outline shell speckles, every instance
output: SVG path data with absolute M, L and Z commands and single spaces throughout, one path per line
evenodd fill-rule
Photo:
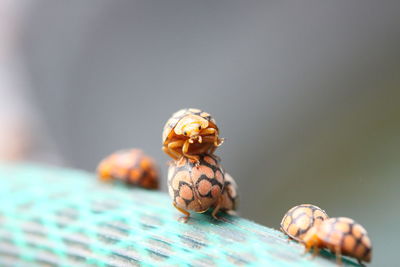
M 168 186 L 169 194 L 173 201 L 174 205 L 185 210 L 191 210 L 197 212 L 202 212 L 206 211 L 214 205 L 220 199 L 224 186 L 224 173 L 217 159 L 211 155 L 200 155 L 199 160 L 199 164 L 196 165 L 194 162 L 184 157 L 177 161 L 172 162 L 169 168 L 168 175 Z
M 233 211 L 237 209 L 238 201 L 238 188 L 236 183 L 232 177 L 227 173 L 225 173 L 225 179 L 224 188 L 222 194 L 221 210 L 226 211 Z
M 139 149 L 131 149 L 129 150 L 123 150 L 115 152 L 101 161 L 97 168 L 97 172 L 100 179 L 105 181 L 112 180 L 120 180 L 130 185 L 134 185 L 150 189 L 157 189 L 159 184 L 159 173 L 158 168 L 154 160 Z
M 370 262 L 371 258 L 372 245 L 366 230 L 352 219 L 343 217 L 333 218 L 326 220 L 318 226 L 313 227 L 304 239 L 307 248 L 316 247 L 327 248 L 336 253 L 342 255 L 352 256 L 360 261 Z
M 282 220 L 280 225 L 282 231 L 292 238 L 298 241 L 302 241 L 304 237 L 311 227 L 321 224 L 325 220 L 329 218 L 325 211 L 316 206 L 309 204 L 303 204 L 294 207 L 289 210 L 284 216 Z

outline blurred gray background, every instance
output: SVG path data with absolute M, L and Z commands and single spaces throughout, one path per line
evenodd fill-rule
M 369 232 L 374 245 L 373 266 L 395 266 L 395 255 L 398 251 L 400 188 L 400 1 L 394 1 L 160 1 L 64 1 L 40 0 L 30 4 L 23 21 L 19 45 L 29 81 L 31 100 L 43 125 L 42 133 L 52 138 L 53 148 L 66 165 L 93 171 L 101 158 L 119 148 L 140 147 L 158 160 L 166 179 L 166 162 L 170 159 L 160 150 L 162 127 L 171 114 L 180 108 L 195 107 L 211 113 L 216 119 L 226 142 L 217 152 L 229 173 L 236 179 L 239 186 L 241 215 L 264 225 L 277 228 L 284 213 L 295 204 L 313 203 L 326 210 L 331 217 L 348 216 L 363 224 Z

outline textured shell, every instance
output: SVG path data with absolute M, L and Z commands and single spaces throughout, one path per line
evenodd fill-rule
M 129 150 L 123 150 L 115 152 L 104 159 L 100 162 L 97 168 L 97 172 L 100 179 L 105 180 L 120 180 L 130 185 L 134 185 L 150 189 L 157 189 L 159 185 L 159 171 L 158 167 L 153 159 L 145 154 L 141 149 L 131 149 Z
M 238 201 L 238 188 L 236 183 L 232 177 L 227 173 L 225 173 L 225 179 L 224 188 L 222 194 L 221 210 L 226 211 L 235 210 L 237 209 Z
M 314 226 L 318 226 L 320 224 L 325 220 L 329 218 L 325 211 L 318 207 L 314 205 L 308 204 L 303 204 L 294 207 L 289 210 L 284 216 L 280 224 L 282 231 L 292 238 L 298 241 L 302 241 L 306 234 L 309 229 Z
M 163 129 L 162 140 L 163 144 L 164 143 L 166 142 L 168 137 L 171 132 L 182 118 L 188 115 L 196 115 L 200 116 L 208 121 L 212 123 L 216 126 L 216 121 L 211 116 L 209 113 L 201 111 L 200 109 L 188 108 L 184 109 L 182 109 L 174 113 L 171 117 L 166 123 Z
M 339 246 L 342 254 L 356 258 L 362 261 L 370 262 L 371 256 L 372 246 L 366 230 L 361 225 L 357 223 L 352 219 L 343 217 L 337 218 L 332 218 L 325 221 L 317 228 L 317 235 L 319 239 L 325 247 L 329 248 L 331 251 L 335 251 L 335 247 Z
M 224 187 L 224 173 L 217 159 L 213 155 L 202 154 L 198 165 L 184 157 L 177 161 L 172 162 L 168 171 L 168 188 L 169 194 L 173 201 L 177 206 L 186 210 L 191 210 L 197 212 L 204 212 L 214 205 L 221 195 Z

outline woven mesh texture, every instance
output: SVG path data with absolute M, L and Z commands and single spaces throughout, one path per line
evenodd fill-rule
M 94 175 L 80 171 L 23 165 L 17 166 L 0 166 L 0 266 L 195 266 L 239 266 L 251 264 L 257 266 L 336 266 L 333 256 L 326 252 L 312 260 L 310 255 L 302 256 L 303 248 L 295 242 L 288 242 L 287 238 L 279 232 L 238 217 L 225 215 L 222 221 L 216 221 L 207 214 L 194 214 L 187 224 L 177 221 L 180 215 L 172 206 L 166 193 L 136 189 L 99 183 Z M 345 265 L 358 266 L 345 260 Z

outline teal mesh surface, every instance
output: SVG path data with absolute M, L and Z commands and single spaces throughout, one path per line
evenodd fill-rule
M 263 266 L 337 266 L 331 253 L 325 252 L 312 260 L 310 254 L 304 255 L 302 246 L 287 239 L 282 233 L 238 217 L 225 215 L 222 221 L 216 221 L 207 214 L 194 214 L 187 224 L 182 223 L 177 220 L 181 215 L 172 206 L 169 198 L 165 193 L 99 183 L 93 174 L 74 170 L 51 168 L 27 165 L 0 166 L 0 266 L 195 266 L 240 266 L 244 265 Z M 345 260 L 345 265 L 358 266 L 357 264 Z

